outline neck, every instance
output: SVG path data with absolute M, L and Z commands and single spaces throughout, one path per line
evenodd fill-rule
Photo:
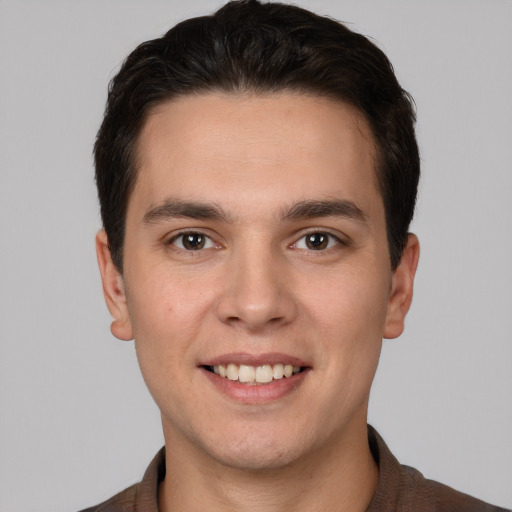
M 253 471 L 226 466 L 202 454 L 200 461 L 190 453 L 190 446 L 183 450 L 183 444 L 166 436 L 166 452 L 167 468 L 166 477 L 159 490 L 159 511 L 164 512 L 190 512 L 194 511 L 227 512 L 243 510 L 247 512 L 299 512 L 317 510 L 338 512 L 349 511 L 366 511 L 376 489 L 378 478 L 378 469 L 369 448 L 365 423 L 363 428 L 353 428 L 324 446 L 302 456 L 297 460 L 283 467 Z

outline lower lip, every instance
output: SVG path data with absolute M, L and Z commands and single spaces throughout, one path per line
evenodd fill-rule
M 304 370 L 287 378 L 278 379 L 266 384 L 242 384 L 237 381 L 232 381 L 226 378 L 220 376 L 201 367 L 200 369 L 208 380 L 219 390 L 230 398 L 243 403 L 258 404 L 275 401 L 291 393 L 298 388 L 306 377 L 309 369 Z

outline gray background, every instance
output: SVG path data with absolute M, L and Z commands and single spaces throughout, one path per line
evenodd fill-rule
M 158 412 L 140 378 L 132 344 L 112 339 L 96 266 L 93 238 L 100 225 L 93 181 L 91 150 L 104 105 L 107 83 L 125 56 L 139 42 L 159 35 L 180 19 L 212 11 L 221 3 L 216 0 L 174 1 L 0 1 L 0 470 L 0 512 L 71 511 L 96 503 L 136 481 L 162 442 Z M 386 342 L 372 395 L 370 418 L 402 462 L 420 468 L 425 475 L 500 505 L 512 505 L 512 371 L 512 2 L 508 0 L 372 0 L 301 0 L 301 5 L 352 23 L 352 28 L 372 36 L 391 58 L 401 83 L 414 95 L 418 109 L 418 131 L 423 163 L 420 203 L 413 228 L 423 244 L 414 302 L 405 334 L 398 340 Z

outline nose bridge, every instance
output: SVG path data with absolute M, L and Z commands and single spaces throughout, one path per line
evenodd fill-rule
M 295 314 L 296 306 L 286 282 L 286 261 L 263 236 L 248 236 L 233 248 L 228 267 L 226 271 L 225 285 L 218 304 L 218 314 L 221 321 L 246 327 L 250 330 L 261 330 L 271 325 L 275 327 L 290 322 Z

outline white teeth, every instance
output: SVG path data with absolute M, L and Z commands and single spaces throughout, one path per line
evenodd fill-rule
M 234 364 L 228 364 L 226 372 L 226 375 L 228 379 L 234 381 L 238 380 L 238 366 Z
M 257 367 L 246 365 L 238 365 L 231 363 L 227 365 L 217 365 L 213 366 L 214 373 L 224 378 L 242 383 L 253 384 L 263 384 L 282 379 L 284 377 L 288 378 L 295 374 L 300 372 L 300 367 L 288 364 L 262 365 Z
M 238 379 L 241 383 L 254 382 L 256 377 L 256 372 L 255 368 L 251 366 L 241 365 L 240 365 L 238 373 Z
M 283 378 L 284 374 L 284 366 L 281 364 L 277 364 L 273 366 L 273 378 L 277 380 Z
M 261 383 L 267 383 L 272 381 L 273 379 L 273 374 L 272 367 L 269 365 L 263 365 L 265 366 L 261 366 L 257 367 L 255 374 L 255 378 L 256 382 Z

